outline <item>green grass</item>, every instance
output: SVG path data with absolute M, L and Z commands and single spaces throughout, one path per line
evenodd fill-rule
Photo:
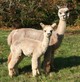
M 7 58 L 10 50 L 9 51 L 9 46 L 7 44 L 7 37 L 10 32 L 11 31 L 6 31 L 0 30 L 0 82 L 80 82 L 80 34 L 78 33 L 79 34 L 65 35 L 61 46 L 55 53 L 54 67 L 54 71 L 52 71 L 49 75 L 45 75 L 43 72 L 43 69 L 40 76 L 34 78 L 32 77 L 31 68 L 31 62 L 30 58 L 25 57 L 24 59 L 19 65 L 20 74 L 18 76 L 11 78 L 8 76 L 7 62 Z

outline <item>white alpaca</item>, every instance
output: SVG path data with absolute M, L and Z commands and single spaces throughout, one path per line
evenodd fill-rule
M 27 38 L 22 39 L 21 41 L 17 41 L 12 44 L 10 48 L 11 50 L 12 57 L 9 63 L 8 64 L 9 75 L 12 77 L 14 75 L 18 72 L 17 68 L 17 64 L 22 57 L 23 55 L 28 56 L 32 56 L 32 72 L 33 76 L 35 76 L 41 72 L 39 72 L 40 70 L 39 65 L 40 67 L 39 63 L 41 55 L 45 53 L 49 44 L 51 33 L 52 35 L 53 27 L 57 26 L 56 25 L 55 23 L 51 25 L 45 25 L 42 23 L 39 24 L 41 25 L 43 29 L 43 33 L 44 37 L 42 42 L 40 41 Z
M 59 8 L 58 12 L 59 20 L 58 28 L 53 32 L 51 37 L 50 40 L 49 46 L 44 56 L 44 67 L 45 73 L 46 73 L 50 72 L 51 66 L 52 65 L 53 66 L 52 60 L 53 62 L 53 56 L 55 51 L 59 46 L 60 48 L 60 45 L 63 39 L 65 30 L 66 28 L 66 23 L 67 19 L 69 16 L 69 11 L 68 13 L 69 9 L 66 7 L 57 7 Z M 22 39 L 27 37 L 33 39 L 41 41 L 43 40 L 43 32 L 40 30 L 33 29 L 29 28 L 24 28 L 20 29 L 14 30 L 9 34 L 8 39 L 8 44 L 11 45 L 16 41 L 18 41 L 22 40 Z M 11 53 L 8 58 L 8 61 L 10 61 L 11 57 Z

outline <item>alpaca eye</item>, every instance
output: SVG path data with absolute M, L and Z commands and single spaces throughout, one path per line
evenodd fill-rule
M 62 14 L 61 11 L 60 14 Z
M 52 33 L 52 30 L 49 31 Z
M 68 11 L 65 12 L 68 13 Z

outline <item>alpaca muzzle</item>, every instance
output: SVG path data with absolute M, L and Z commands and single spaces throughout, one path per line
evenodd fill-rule
M 51 33 L 47 33 L 47 34 L 50 38 L 51 34 Z

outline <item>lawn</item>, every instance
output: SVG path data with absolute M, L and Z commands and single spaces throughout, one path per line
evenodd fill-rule
M 9 51 L 9 46 L 7 44 L 7 37 L 10 32 L 11 31 L 4 30 L 0 30 L 0 82 L 80 82 L 80 32 L 72 34 L 73 33 L 65 34 L 62 44 L 58 50 L 56 50 L 55 54 L 54 67 L 54 71 L 52 71 L 49 75 L 45 75 L 43 72 L 43 68 L 41 71 L 42 71 L 40 76 L 34 78 L 33 76 L 32 78 L 31 67 L 31 58 L 25 57 L 23 61 L 19 64 L 19 68 L 20 74 L 18 76 L 11 78 L 8 76 L 7 62 L 7 58 L 10 50 Z

